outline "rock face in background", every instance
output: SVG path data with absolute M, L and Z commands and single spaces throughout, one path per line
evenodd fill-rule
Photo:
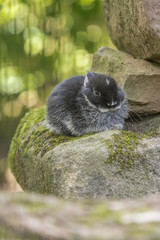
M 160 112 L 160 67 L 158 63 L 151 62 L 140 59 L 135 59 L 132 55 L 119 51 L 103 47 L 98 50 L 98 52 L 94 54 L 93 58 L 92 71 L 100 72 L 108 74 L 115 78 L 118 83 L 125 91 L 129 100 L 131 111 L 135 112 L 142 114 L 152 114 Z
M 118 49 L 130 53 L 137 58 L 150 59 L 157 61 L 160 61 L 160 4 L 159 0 L 127 0 L 129 1 L 121 0 L 122 1 L 114 0 L 105 0 L 105 11 L 107 22 L 107 24 L 111 39 Z
M 137 198 L 154 193 L 160 192 L 160 156 L 159 152 L 160 146 L 160 137 L 159 128 L 144 135 L 127 131 L 117 131 L 119 130 L 107 131 L 79 138 L 64 136 L 57 136 L 47 130 L 44 119 L 46 112 L 45 108 L 40 108 L 29 113 L 21 120 L 12 142 L 9 154 L 11 168 L 18 182 L 25 191 L 31 191 L 41 193 L 53 194 L 59 197 L 66 198 L 96 198 L 100 199 L 107 198 L 119 199 L 130 198 Z

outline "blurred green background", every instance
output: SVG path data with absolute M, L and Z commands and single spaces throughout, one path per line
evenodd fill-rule
M 106 29 L 103 5 L 103 0 L 0 0 L 0 185 L 2 186 L 6 181 L 4 173 L 7 167 L 7 162 L 6 160 L 10 142 L 18 123 L 25 112 L 42 105 L 46 103 L 48 96 L 55 85 L 59 82 L 73 75 L 83 75 L 91 68 L 93 53 L 101 46 L 112 46 Z

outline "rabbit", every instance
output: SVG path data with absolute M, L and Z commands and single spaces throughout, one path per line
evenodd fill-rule
M 94 133 L 112 129 L 123 129 L 125 120 L 128 116 L 128 103 L 127 98 L 123 90 L 118 86 L 116 82 L 112 77 L 105 74 L 94 72 L 89 72 L 84 76 L 75 76 L 71 77 L 57 85 L 49 96 L 47 104 L 47 124 L 50 130 L 56 134 L 63 135 L 80 136 L 85 135 L 89 133 Z

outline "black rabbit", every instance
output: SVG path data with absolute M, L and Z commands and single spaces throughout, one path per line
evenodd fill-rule
M 117 84 L 115 80 L 111 77 L 104 74 L 97 73 L 93 72 L 88 72 L 86 76 L 75 76 L 68 79 L 64 81 L 55 87 L 53 91 L 49 97 L 47 107 L 47 117 L 48 127 L 52 130 L 57 134 L 61 134 L 79 136 L 89 133 L 98 132 L 111 129 L 123 129 L 124 124 L 124 120 L 128 117 L 128 102 L 126 97 L 123 91 Z

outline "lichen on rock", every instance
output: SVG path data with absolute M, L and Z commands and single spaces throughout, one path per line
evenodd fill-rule
M 46 115 L 46 105 L 35 110 L 33 110 L 29 112 L 23 117 L 18 126 L 14 136 L 12 140 L 8 157 L 9 159 L 11 169 L 14 174 L 20 181 L 24 182 L 26 181 L 23 177 L 25 169 L 23 169 L 24 165 L 23 160 L 22 158 L 28 156 L 28 150 L 29 152 L 31 148 L 32 149 L 31 158 L 35 158 L 38 154 L 41 158 L 48 151 L 52 149 L 60 144 L 65 142 L 74 140 L 76 138 L 69 136 L 60 136 L 56 135 L 47 128 L 46 123 L 45 117 Z M 28 159 L 28 168 L 30 168 L 29 161 L 31 159 Z M 23 182 L 22 185 L 23 187 Z
M 73 138 L 75 137 L 65 136 L 60 136 L 56 135 L 47 128 L 46 123 L 45 117 L 46 115 L 46 107 L 44 106 L 28 113 L 26 113 L 25 117 L 22 119 L 17 129 L 13 139 L 12 142 L 9 157 L 11 161 L 11 164 L 14 164 L 13 158 L 14 160 L 16 152 L 16 147 L 15 145 L 21 141 L 22 141 L 21 145 L 21 149 L 23 149 L 24 153 L 24 155 L 31 146 L 34 148 L 33 152 L 36 156 L 40 151 L 42 156 L 48 151 L 55 146 L 64 142 L 75 139 Z
M 144 134 L 140 134 L 129 131 L 122 131 L 119 135 L 115 134 L 116 135 L 113 135 L 112 141 L 110 141 L 106 140 L 107 145 L 108 149 L 108 157 L 106 160 L 107 163 L 112 164 L 118 165 L 118 172 L 122 172 L 124 170 L 132 168 L 135 164 L 135 166 L 142 165 L 146 171 L 147 174 L 147 168 L 145 164 L 145 160 L 146 160 L 144 152 L 143 154 L 138 151 L 138 147 L 141 146 L 141 147 L 145 147 L 145 145 L 141 143 L 142 138 L 146 136 Z
M 160 138 L 159 131 L 150 131 L 146 134 L 127 131 L 112 130 L 84 136 L 80 137 L 62 136 L 56 135 L 47 128 L 45 119 L 46 111 L 46 107 L 42 107 L 26 114 L 19 124 L 12 141 L 9 153 L 9 158 L 11 169 L 22 188 L 26 191 L 36 192 L 46 194 L 51 194 L 63 198 L 113 198 L 117 199 L 124 198 L 137 198 L 151 193 L 155 193 L 159 192 L 160 186 L 159 187 L 160 163 L 159 158 Z M 156 117 L 155 122 L 159 122 Z

